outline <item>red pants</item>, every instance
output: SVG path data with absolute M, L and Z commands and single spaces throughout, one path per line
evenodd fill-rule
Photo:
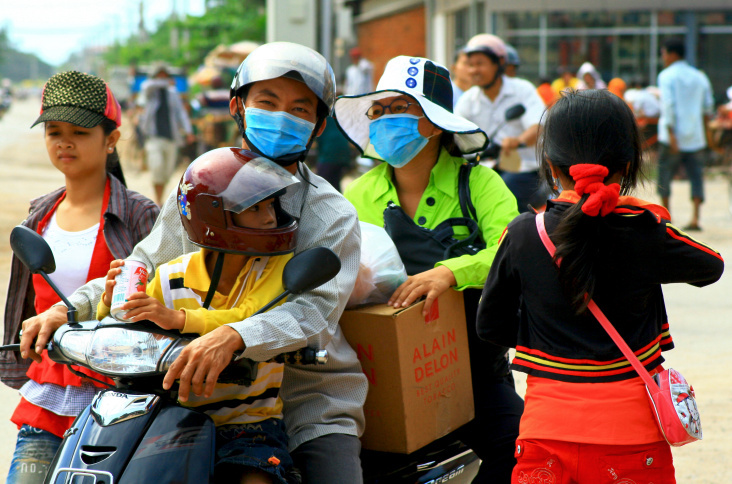
M 540 440 L 517 440 L 516 451 L 517 464 L 513 471 L 511 484 L 676 484 L 675 474 L 670 446 L 665 441 L 639 445 L 612 445 L 580 444 L 560 441 Z

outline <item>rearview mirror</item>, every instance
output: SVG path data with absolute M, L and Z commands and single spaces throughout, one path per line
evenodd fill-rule
M 283 284 L 286 290 L 294 294 L 300 294 L 315 288 L 330 280 L 337 275 L 341 267 L 341 263 L 339 258 L 332 250 L 325 247 L 314 247 L 298 254 L 288 261 L 283 271 Z
M 525 106 L 521 104 L 517 104 L 512 106 L 505 111 L 505 121 L 511 121 L 520 118 L 526 111 Z
M 52 252 L 46 241 L 37 233 L 31 229 L 25 226 L 20 225 L 13 228 L 10 235 L 10 244 L 13 252 L 24 265 L 28 268 L 31 273 L 36 274 L 43 272 L 49 274 L 55 272 L 55 260 Z
M 55 261 L 53 253 L 50 247 L 44 239 L 37 233 L 33 230 L 25 226 L 20 225 L 13 228 L 10 237 L 10 244 L 13 252 L 28 269 L 33 274 L 40 274 L 68 308 L 67 313 L 67 318 L 69 323 L 76 323 L 76 309 L 47 275 L 55 271 Z

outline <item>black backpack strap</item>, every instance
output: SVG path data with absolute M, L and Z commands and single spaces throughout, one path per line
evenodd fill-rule
M 478 219 L 476 210 L 472 202 L 469 181 L 470 173 L 474 165 L 470 163 L 465 163 L 460 166 L 458 182 L 458 191 L 459 201 L 463 217 L 468 218 L 472 218 L 477 221 Z
M 437 226 L 433 230 L 434 237 L 446 244 L 451 240 L 455 241 L 446 246 L 443 255 L 443 260 L 455 257 L 461 255 L 460 249 L 467 247 L 475 247 L 477 241 L 479 241 L 480 230 L 476 221 L 471 218 L 466 217 L 464 218 L 451 218 L 442 222 Z M 466 238 L 459 240 L 454 240 L 454 227 L 465 226 L 468 230 L 469 234 Z M 473 251 L 473 253 L 477 252 L 479 248 Z

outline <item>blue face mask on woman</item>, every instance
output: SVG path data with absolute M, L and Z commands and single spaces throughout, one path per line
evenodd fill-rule
M 273 159 L 286 155 L 300 152 L 306 149 L 315 124 L 292 115 L 283 111 L 270 111 L 248 107 L 245 109 L 246 135 L 247 139 L 266 157 Z
M 409 114 L 384 115 L 370 123 L 369 130 L 369 139 L 377 154 L 383 158 L 388 164 L 396 168 L 403 167 L 410 161 L 428 144 L 429 138 L 422 136 L 417 129 L 420 117 Z

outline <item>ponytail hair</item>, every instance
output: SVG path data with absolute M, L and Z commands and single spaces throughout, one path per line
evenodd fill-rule
M 550 186 L 554 186 L 549 163 L 571 180 L 570 167 L 581 164 L 601 165 L 609 169 L 605 180 L 621 172 L 620 194 L 625 195 L 635 187 L 641 177 L 642 149 L 640 134 L 632 111 L 622 99 L 604 90 L 566 91 L 545 114 L 537 149 L 542 175 Z M 567 210 L 552 235 L 556 246 L 555 261 L 561 260 L 559 277 L 571 302 L 578 314 L 584 312 L 593 295 L 595 287 L 594 273 L 597 262 L 603 251 L 603 244 L 612 243 L 608 239 L 608 227 L 603 217 L 587 215 L 582 209 L 590 194 L 584 194 L 576 204 Z
M 106 172 L 116 178 L 126 187 L 127 186 L 120 162 L 119 155 L 116 146 L 113 151 L 107 155 L 106 164 Z M 109 135 L 116 129 L 118 129 L 114 121 L 106 118 L 101 123 L 105 135 Z

